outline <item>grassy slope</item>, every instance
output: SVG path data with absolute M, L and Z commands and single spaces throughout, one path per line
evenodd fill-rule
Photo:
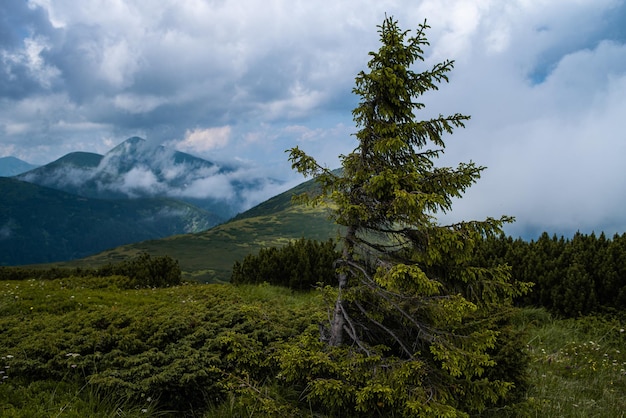
M 522 325 L 528 330 L 527 346 L 531 356 L 530 374 L 532 386 L 527 395 L 526 416 L 547 417 L 626 417 L 626 321 L 613 317 L 584 317 L 577 319 L 558 320 L 550 317 L 545 311 L 537 309 L 525 309 L 523 313 L 528 322 Z
M 112 262 L 116 262 L 142 252 L 147 252 L 152 255 L 168 255 L 178 260 L 185 278 L 203 282 L 217 283 L 229 281 L 232 267 L 235 261 L 241 260 L 248 254 L 258 252 L 261 248 L 284 245 L 291 240 L 306 238 L 324 241 L 337 236 L 340 229 L 328 219 L 328 210 L 320 207 L 314 208 L 303 205 L 292 205 L 291 200 L 292 195 L 311 190 L 315 185 L 311 182 L 307 182 L 266 201 L 228 222 L 201 233 L 180 235 L 118 247 L 80 260 L 57 264 L 61 266 L 97 266 Z

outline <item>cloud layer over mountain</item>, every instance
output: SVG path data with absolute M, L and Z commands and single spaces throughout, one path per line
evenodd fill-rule
M 245 165 L 219 165 L 191 155 L 162 146 L 155 146 L 142 138 L 132 137 L 115 147 L 103 156 L 91 153 L 77 152 L 69 154 L 54 162 L 17 176 L 21 180 L 92 198 L 141 198 L 166 197 L 187 201 L 218 215 L 223 221 L 275 194 L 284 187 L 282 182 L 262 176 L 260 172 Z
M 266 176 L 296 182 L 283 151 L 297 144 L 333 168 L 338 165 L 337 154 L 350 152 L 354 145 L 351 111 L 357 102 L 351 91 L 356 73 L 366 67 L 367 52 L 378 48 L 376 28 L 386 13 L 399 19 L 401 28 L 413 29 L 426 18 L 432 26 L 424 69 L 446 58 L 457 60 L 449 84 L 424 98 L 427 106 L 424 116 L 460 112 L 473 116 L 466 129 L 449 138 L 444 164 L 473 160 L 489 168 L 452 215 L 455 219 L 504 214 L 516 215 L 518 224 L 508 230 L 515 234 L 531 228 L 568 232 L 605 229 L 609 233 L 626 231 L 626 178 L 621 167 L 626 144 L 621 122 L 626 109 L 626 0 L 440 0 L 339 2 L 335 1 L 165 0 L 159 2 L 84 0 L 31 0 L 3 2 L 0 6 L 0 155 L 13 155 L 39 165 L 76 150 L 104 153 L 126 137 L 137 135 L 213 161 L 243 161 Z M 189 182 L 183 193 L 202 194 L 206 189 L 223 196 L 231 194 L 232 173 Z M 119 185 L 130 191 L 160 186 L 140 166 Z M 239 169 L 242 178 L 251 175 Z

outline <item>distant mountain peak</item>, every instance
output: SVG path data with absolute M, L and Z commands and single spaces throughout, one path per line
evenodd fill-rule
M 143 149 L 147 143 L 147 140 L 136 136 L 127 139 L 110 150 L 105 154 L 108 155 L 133 154 Z
M 8 177 L 17 175 L 28 171 L 33 169 L 37 167 L 36 165 L 33 165 L 13 156 L 9 156 L 5 157 L 0 157 L 0 176 L 4 177 Z
M 72 152 L 60 158 L 52 163 L 50 164 L 61 165 L 68 165 L 76 167 L 85 168 L 93 168 L 98 166 L 102 160 L 103 156 L 99 154 L 88 152 L 76 151 L 78 152 Z

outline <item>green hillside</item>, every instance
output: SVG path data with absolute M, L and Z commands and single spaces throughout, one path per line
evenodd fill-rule
M 46 263 L 79 258 L 127 243 L 156 238 L 206 228 L 214 222 L 209 213 L 188 204 L 168 199 L 102 200 L 90 199 L 9 178 L 0 178 L 0 265 L 10 265 Z
M 258 252 L 261 248 L 284 245 L 291 240 L 302 238 L 325 240 L 336 237 L 339 231 L 337 226 L 328 219 L 328 211 L 323 208 L 314 208 L 303 205 L 291 205 L 290 200 L 293 190 L 282 194 L 244 213 L 237 218 L 201 233 L 179 235 L 157 240 L 152 240 L 118 247 L 81 260 L 61 264 L 65 266 L 96 266 L 118 261 L 145 251 L 152 255 L 168 255 L 178 260 L 185 278 L 203 282 L 224 282 L 229 280 L 232 266 L 236 260 L 241 260 L 248 254 Z

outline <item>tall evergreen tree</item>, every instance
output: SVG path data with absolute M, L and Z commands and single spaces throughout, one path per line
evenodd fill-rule
M 357 128 L 358 147 L 351 153 L 342 157 L 342 173 L 337 174 L 322 166 L 297 147 L 289 150 L 293 168 L 308 176 L 315 176 L 322 187 L 322 195 L 308 199 L 314 203 L 333 201 L 334 220 L 345 227 L 342 256 L 338 263 L 338 284 L 327 334 L 322 336 L 330 347 L 355 347 L 360 356 L 383 359 L 377 365 L 386 373 L 373 372 L 367 387 L 350 387 L 350 378 L 343 376 L 344 393 L 355 393 L 357 408 L 366 409 L 360 402 L 377 398 L 376 408 L 392 407 L 400 415 L 431 416 L 464 416 L 464 411 L 478 411 L 504 397 L 513 384 L 503 376 L 486 378 L 485 370 L 494 368 L 493 352 L 500 343 L 498 318 L 514 297 L 526 291 L 526 284 L 512 283 L 508 266 L 485 267 L 470 265 L 475 243 L 486 236 L 500 234 L 503 223 L 511 221 L 507 216 L 442 225 L 435 216 L 451 210 L 453 199 L 462 197 L 467 188 L 476 182 L 484 168 L 471 162 L 452 167 L 437 167 L 434 162 L 445 150 L 444 136 L 465 123 L 470 117 L 458 113 L 425 120 L 417 119 L 416 112 L 425 108 L 418 98 L 447 80 L 454 61 L 445 61 L 419 73 L 412 71 L 414 63 L 424 60 L 427 24 L 421 24 L 414 35 L 400 29 L 393 18 L 387 17 L 379 28 L 381 47 L 377 52 L 370 52 L 369 72 L 359 72 L 353 92 L 361 98 L 353 113 Z M 374 388 L 375 376 L 389 373 L 394 376 Z M 337 378 L 323 386 L 318 379 L 313 388 L 334 387 Z M 385 384 L 398 396 L 383 395 Z

